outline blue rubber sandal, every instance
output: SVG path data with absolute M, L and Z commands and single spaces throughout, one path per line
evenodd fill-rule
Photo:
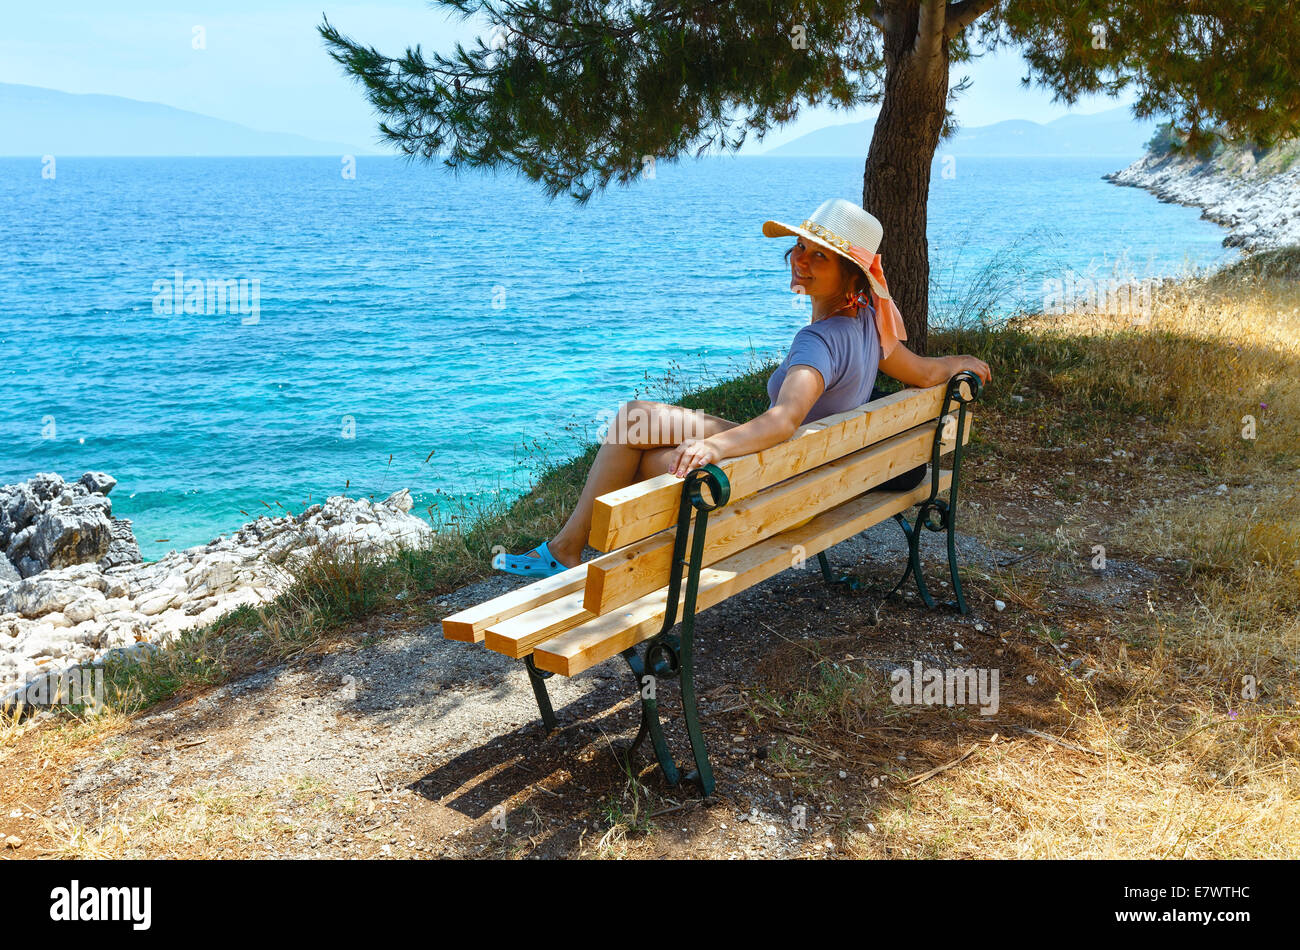
M 570 569 L 551 554 L 545 541 L 523 555 L 500 553 L 493 558 L 493 567 L 504 572 L 523 576 L 548 577 Z

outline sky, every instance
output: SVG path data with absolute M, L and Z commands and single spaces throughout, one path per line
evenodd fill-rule
M 344 33 L 393 56 L 418 43 L 427 51 L 452 52 L 458 40 L 467 46 L 487 30 L 480 19 L 465 20 L 423 0 L 383 3 L 340 3 L 333 0 L 237 0 L 192 4 L 170 0 L 127 0 L 126 8 L 99 0 L 62 0 L 40 3 L 0 0 L 0 82 L 26 84 L 75 93 L 99 93 L 161 103 L 268 131 L 297 133 L 311 138 L 367 146 L 376 144 L 375 120 L 360 91 L 329 58 L 315 29 L 323 14 Z M 978 126 L 1015 118 L 1044 122 L 1071 113 L 1092 113 L 1128 104 L 1132 97 L 1082 99 L 1071 109 L 1052 101 L 1049 91 L 1019 85 L 1026 69 L 1018 53 L 1004 51 L 954 69 L 952 82 L 969 73 L 974 84 L 956 103 L 962 126 Z M 851 111 L 805 108 L 793 122 L 771 131 L 761 143 L 749 139 L 740 154 L 758 153 L 823 126 L 871 118 L 875 109 Z

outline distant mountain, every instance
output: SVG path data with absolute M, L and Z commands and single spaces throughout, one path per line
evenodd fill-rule
M 0 84 L 0 154 L 14 156 L 56 155 L 133 156 L 206 156 L 375 154 L 378 148 L 319 141 L 292 134 L 259 131 L 231 122 L 160 104 L 107 95 L 75 94 L 26 85 Z
M 1044 124 L 1026 120 L 1009 120 L 989 125 L 960 129 L 952 139 L 940 144 L 939 154 L 975 156 L 1026 156 L 1037 157 L 1081 155 L 1135 157 L 1142 154 L 1158 123 L 1154 120 L 1134 120 L 1126 106 L 1088 115 L 1068 115 Z M 762 156 L 841 156 L 865 158 L 874 128 L 875 119 L 824 127 L 764 152 Z

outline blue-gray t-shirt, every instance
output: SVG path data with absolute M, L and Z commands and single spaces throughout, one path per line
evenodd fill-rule
M 826 390 L 814 404 L 801 424 L 814 422 L 826 416 L 846 411 L 869 401 L 877 375 L 881 352 L 873 307 L 859 309 L 859 316 L 837 315 L 809 324 L 797 332 L 787 355 L 768 379 L 769 408 L 774 405 L 790 367 L 797 365 L 811 366 L 821 374 Z

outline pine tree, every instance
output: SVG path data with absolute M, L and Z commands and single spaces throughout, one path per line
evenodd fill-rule
M 607 2 L 582 0 L 435 0 L 467 17 L 480 12 L 493 26 L 489 40 L 427 59 L 417 44 L 395 59 L 342 35 L 325 19 L 319 28 L 333 57 L 358 80 L 381 117 L 380 133 L 407 156 L 428 160 L 441 157 L 446 167 L 515 167 L 553 198 L 564 192 L 583 203 L 598 189 L 636 179 L 650 161 L 676 161 L 683 153 L 732 150 L 795 118 L 801 105 L 880 106 L 865 165 L 862 202 L 885 226 L 881 252 L 913 346 L 925 352 L 928 298 L 927 202 L 933 156 L 940 142 L 956 131 L 951 101 L 970 87 L 968 76 L 950 87 L 950 69 L 1005 45 L 1020 49 L 1027 66 L 1026 87 L 1035 81 L 1069 106 L 1083 94 L 1116 94 L 1133 83 L 1135 117 L 1167 116 L 1193 151 L 1220 137 L 1269 143 L 1300 131 L 1300 14 L 1291 0 L 858 0 Z

